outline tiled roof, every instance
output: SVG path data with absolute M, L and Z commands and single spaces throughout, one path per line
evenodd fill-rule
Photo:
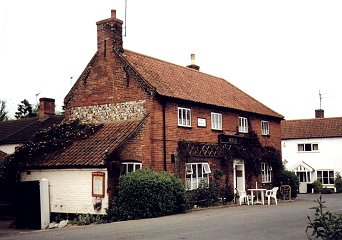
M 291 120 L 283 120 L 281 123 L 281 139 L 295 139 L 318 138 L 342 137 L 342 117 L 337 117 L 335 118 L 317 118 L 313 119 Z
M 159 95 L 169 97 L 217 106 L 232 109 L 248 112 L 257 113 L 263 115 L 272 116 L 278 118 L 283 118 L 283 116 L 269 108 L 233 85 L 224 79 L 212 76 L 190 68 L 177 65 L 127 50 L 124 53 L 124 58 L 147 83 L 154 87 Z
M 0 162 L 4 160 L 8 155 L 4 152 L 0 150 Z
M 133 134 L 137 132 L 144 123 L 147 117 L 139 121 L 129 121 L 106 124 L 93 135 L 87 139 L 75 141 L 68 147 L 62 151 L 56 152 L 34 162 L 29 165 L 30 168 L 35 168 L 76 167 L 95 167 L 104 166 L 106 158 L 128 140 Z
M 28 141 L 32 139 L 35 134 L 40 131 L 48 128 L 54 125 L 54 124 L 58 124 L 62 122 L 63 116 L 56 115 L 56 116 L 49 117 L 45 119 L 40 119 L 37 117 L 23 119 L 6 121 L 0 122 L 0 144 L 23 143 Z

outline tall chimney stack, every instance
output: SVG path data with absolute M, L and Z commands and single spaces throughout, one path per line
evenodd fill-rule
M 315 118 L 324 118 L 324 110 L 322 109 L 316 109 L 315 112 Z
M 115 51 L 121 53 L 123 52 L 122 29 L 122 27 L 123 21 L 120 20 L 116 18 L 116 10 L 111 10 L 111 18 L 110 18 L 103 20 L 97 22 L 97 36 L 98 54 L 101 56 L 106 57 L 106 54 L 111 53 L 109 52 Z
M 55 99 L 47 98 L 40 98 L 39 101 L 40 101 L 39 108 L 39 119 L 44 119 L 55 115 Z
M 191 54 L 191 64 L 186 67 L 194 69 L 198 71 L 199 71 L 200 67 L 201 66 L 196 65 L 195 62 L 195 54 Z

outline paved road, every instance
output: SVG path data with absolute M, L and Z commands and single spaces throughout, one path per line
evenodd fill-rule
M 263 206 L 259 205 L 255 206 L 233 206 L 207 209 L 189 212 L 182 214 L 152 219 L 139 220 L 87 226 L 73 226 L 62 229 L 57 229 L 41 231 L 20 232 L 16 231 L 6 234 L 0 235 L 0 239 L 47 239 L 51 240 L 60 239 L 80 239 L 84 240 L 105 239 L 133 240 L 138 239 L 161 240 L 180 240 L 191 239 L 204 240 L 213 239 L 217 240 L 222 239 L 242 239 L 246 240 L 253 239 L 307 239 L 305 231 L 307 224 L 307 215 L 313 216 L 315 211 L 308 208 L 317 205 L 313 202 L 317 197 L 317 195 L 300 195 L 294 202 L 280 202 L 279 205 Z M 329 210 L 336 212 L 342 213 L 342 194 L 334 194 L 330 195 L 322 195 Z

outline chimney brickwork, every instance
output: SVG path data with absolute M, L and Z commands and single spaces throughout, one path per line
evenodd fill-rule
M 315 112 L 315 118 L 324 118 L 324 110 L 322 109 L 316 109 Z
M 40 101 L 39 108 L 39 119 L 42 119 L 50 117 L 55 115 L 55 99 L 47 98 L 40 98 L 39 101 Z
M 111 18 L 103 20 L 97 22 L 97 37 L 98 53 L 104 56 L 105 58 L 109 51 L 116 51 L 122 53 L 123 51 L 122 28 L 123 21 L 120 20 L 116 18 L 116 10 L 111 10 Z

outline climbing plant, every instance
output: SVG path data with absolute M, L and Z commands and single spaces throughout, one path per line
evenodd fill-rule
M 55 125 L 45 130 L 38 132 L 31 141 L 17 148 L 14 153 L 6 158 L 0 168 L 0 181 L 7 183 L 7 186 L 12 186 L 19 180 L 20 172 L 28 166 L 30 162 L 38 160 L 48 154 L 59 150 L 65 148 L 70 145 L 74 140 L 85 139 L 97 132 L 101 127 L 101 125 L 84 124 L 77 120 L 73 121 L 60 123 L 62 124 Z

